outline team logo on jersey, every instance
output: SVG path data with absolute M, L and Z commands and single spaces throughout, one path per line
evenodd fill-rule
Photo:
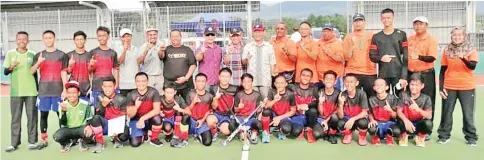
M 27 63 L 32 63 L 33 61 L 34 60 L 30 57 L 27 58 Z
M 80 116 L 84 116 L 84 111 L 80 111 L 79 114 Z

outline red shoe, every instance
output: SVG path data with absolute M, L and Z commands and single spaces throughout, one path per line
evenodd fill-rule
M 351 144 L 352 140 L 352 131 L 350 130 L 344 130 L 343 132 L 344 136 L 342 142 L 344 144 Z
M 308 143 L 312 143 L 316 142 L 316 141 L 313 135 L 313 129 L 312 128 L 308 128 L 307 133 L 307 141 Z
M 366 146 L 368 143 L 366 138 L 367 132 L 367 130 L 361 130 L 359 131 L 358 140 L 358 144 L 361 146 Z
M 376 136 L 372 136 L 372 144 L 377 146 L 381 145 L 381 142 L 379 137 L 375 135 Z
M 298 139 L 304 139 L 304 130 L 302 130 L 300 134 L 297 138 Z
M 395 142 L 394 143 L 394 138 L 392 136 L 388 135 L 386 137 L 386 144 L 390 146 L 394 146 Z

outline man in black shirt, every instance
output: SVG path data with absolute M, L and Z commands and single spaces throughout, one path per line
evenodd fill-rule
M 408 53 L 408 46 L 407 37 L 405 32 L 394 28 L 393 23 L 394 13 L 392 9 L 386 8 L 381 13 L 381 20 L 384 25 L 384 29 L 378 33 L 373 36 L 370 48 L 370 57 L 371 61 L 379 65 L 378 77 L 384 79 L 391 85 L 390 90 L 391 88 L 396 96 L 394 88 L 398 90 L 406 88 L 407 84 L 408 60 L 407 51 Z

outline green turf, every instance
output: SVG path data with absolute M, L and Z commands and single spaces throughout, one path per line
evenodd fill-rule
M 454 124 L 453 135 L 450 143 L 445 145 L 436 144 L 437 134 L 432 135 L 432 140 L 428 142 L 426 148 L 421 148 L 415 147 L 412 143 L 406 148 L 397 146 L 389 147 L 384 145 L 380 146 L 369 146 L 363 147 L 357 146 L 355 142 L 351 145 L 332 145 L 327 142 L 320 141 L 314 144 L 309 144 L 304 141 L 294 140 L 287 140 L 281 141 L 273 137 L 270 144 L 251 145 L 250 160 L 266 160 L 270 159 L 283 160 L 290 160 L 325 159 L 329 158 L 336 159 L 370 160 L 389 159 L 393 160 L 424 159 L 439 159 L 443 160 L 452 159 L 464 159 L 484 156 L 483 143 L 478 144 L 481 145 L 474 148 L 468 147 L 465 143 L 461 129 L 462 127 L 462 116 L 460 107 L 457 106 L 454 116 Z M 74 160 L 87 160 L 91 159 L 118 160 L 165 159 L 175 159 L 188 160 L 192 159 L 203 160 L 236 160 L 240 159 L 241 151 L 241 144 L 238 140 L 234 140 L 228 147 L 222 148 L 215 144 L 210 147 L 205 147 L 200 144 L 196 144 L 190 138 L 190 145 L 182 149 L 177 149 L 166 146 L 160 148 L 156 148 L 148 144 L 144 144 L 138 148 L 132 148 L 126 144 L 124 148 L 117 149 L 113 148 L 112 144 L 109 144 L 102 154 L 94 154 L 90 152 L 82 153 L 77 148 L 73 148 L 70 153 L 59 153 L 60 145 L 56 143 L 50 137 L 50 146 L 42 151 L 28 151 L 27 147 L 26 124 L 26 118 L 24 113 L 22 139 L 23 143 L 17 152 L 9 153 L 4 152 L 4 148 L 10 144 L 10 119 L 9 98 L 0 98 L 1 102 L 1 112 L 0 117 L 2 120 L 1 125 L 1 160 L 25 160 L 29 159 L 42 160 L 67 159 Z M 484 127 L 484 112 L 480 109 L 484 104 L 484 100 L 477 98 L 476 123 L 479 134 Z M 55 132 L 57 123 L 55 114 L 49 117 L 49 128 L 48 132 L 50 136 Z M 436 132 L 440 118 L 440 100 L 437 103 L 437 110 L 434 130 Z M 480 98 L 484 94 L 484 88 L 480 88 L 477 93 Z

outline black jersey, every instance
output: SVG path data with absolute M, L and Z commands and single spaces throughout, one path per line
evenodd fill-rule
M 408 65 L 408 46 L 407 37 L 405 32 L 397 29 L 395 29 L 393 33 L 389 35 L 387 35 L 382 31 L 374 35 L 371 42 L 370 51 L 370 60 L 375 63 L 379 63 L 379 77 L 386 78 L 398 78 L 407 79 Z M 397 57 L 392 58 L 391 62 L 386 63 L 381 61 L 381 58 L 385 55 L 393 55 Z
M 218 107 L 214 110 L 217 112 L 223 114 L 228 114 L 230 108 L 231 109 L 232 109 L 234 104 L 234 97 L 238 90 L 238 87 L 234 85 L 229 85 L 229 87 L 225 88 L 219 87 L 221 86 L 215 87 L 211 87 L 209 91 L 211 94 L 215 96 L 217 92 L 221 92 L 222 95 L 221 96 L 217 101 L 218 101 Z
M 174 116 L 176 112 L 173 108 L 176 104 L 177 103 L 180 107 L 181 108 L 185 108 L 186 106 L 184 99 L 179 96 L 175 96 L 173 101 L 171 103 L 167 102 L 166 98 L 163 96 L 161 96 L 161 110 L 165 116 L 169 118 Z

